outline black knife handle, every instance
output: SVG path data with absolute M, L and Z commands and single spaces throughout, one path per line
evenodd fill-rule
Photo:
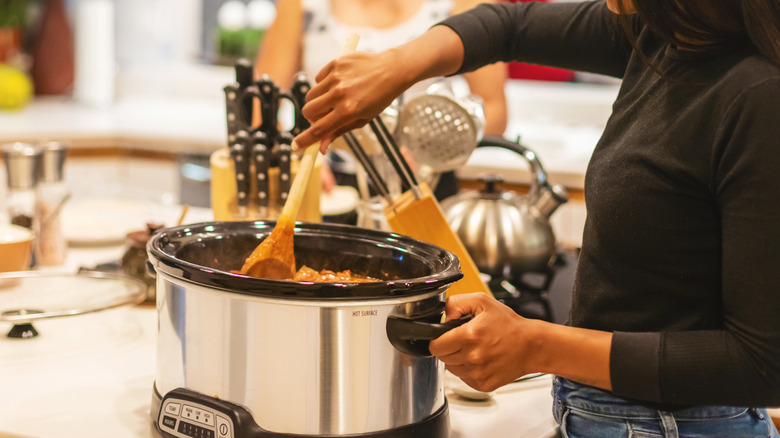
M 269 183 L 268 179 L 269 161 L 269 154 L 268 139 L 264 132 L 258 131 L 253 134 L 252 161 L 254 165 L 255 169 L 254 173 L 257 190 L 255 196 L 255 200 L 256 204 L 260 209 L 263 215 L 267 214 L 267 208 L 269 204 Z
M 235 70 L 236 81 L 238 85 L 238 89 L 242 91 L 252 85 L 254 78 L 254 69 L 252 63 L 246 59 L 242 58 L 237 60 L 234 66 Z M 241 115 L 246 124 L 247 125 L 242 127 L 247 129 L 252 126 L 253 103 L 251 99 L 245 99 L 243 93 L 239 93 L 239 98 L 241 106 Z
M 227 141 L 229 147 L 235 143 L 236 139 L 236 133 L 243 128 L 242 123 L 242 118 L 243 116 L 240 102 L 241 100 L 241 95 L 238 84 L 230 84 L 223 88 L 225 94 L 226 104 L 226 110 L 227 132 L 228 136 Z
M 262 119 L 259 130 L 265 132 L 270 141 L 275 142 L 278 135 L 277 119 L 279 91 L 278 87 L 268 75 L 264 75 L 253 84 L 257 87 L 256 93 L 260 103 L 260 111 Z
M 291 170 L 292 148 L 291 146 L 293 137 L 292 137 L 291 133 L 285 131 L 280 133 L 279 138 L 279 202 L 281 207 L 286 201 L 291 187 L 292 175 Z
M 236 134 L 236 141 L 230 147 L 230 153 L 234 163 L 237 194 L 237 204 L 241 207 L 246 207 L 249 203 L 249 191 L 250 187 L 249 174 L 249 136 L 246 131 L 242 130 Z
M 291 132 L 295 137 L 310 126 L 310 122 L 303 116 L 302 109 L 306 102 L 306 96 L 311 87 L 311 85 L 303 73 L 298 73 L 290 90 L 295 109 L 295 124 Z

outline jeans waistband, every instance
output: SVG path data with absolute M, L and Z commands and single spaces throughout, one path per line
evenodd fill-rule
M 576 409 L 593 414 L 634 419 L 653 419 L 658 418 L 660 412 L 667 412 L 667 411 L 646 406 L 633 401 L 618 397 L 607 391 L 555 376 L 553 380 L 553 393 L 555 405 L 563 404 L 572 409 Z M 741 407 L 719 406 L 694 406 L 673 411 L 674 418 L 679 421 L 735 417 L 743 414 L 749 408 Z

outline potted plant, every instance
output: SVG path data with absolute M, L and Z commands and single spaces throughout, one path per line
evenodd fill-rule
M 0 0 L 0 63 L 7 62 L 17 55 L 21 50 L 22 30 L 26 23 L 27 8 L 28 0 Z

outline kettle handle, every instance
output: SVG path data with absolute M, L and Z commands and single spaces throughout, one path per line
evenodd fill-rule
M 531 186 L 528 195 L 532 202 L 539 196 L 541 190 L 550 186 L 544 169 L 535 152 L 518 142 L 513 142 L 500 136 L 484 136 L 478 143 L 476 147 L 496 147 L 510 150 L 522 156 L 528 163 L 532 175 Z

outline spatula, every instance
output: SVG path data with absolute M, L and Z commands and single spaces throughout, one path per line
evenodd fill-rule
M 316 160 L 319 149 L 319 142 L 307 148 L 303 155 L 295 178 L 277 223 L 269 236 L 261 242 L 246 260 L 240 272 L 245 275 L 273 279 L 292 279 L 296 271 L 294 251 L 294 231 L 297 215 L 300 208 L 308 181 Z M 351 34 L 348 38 L 342 53 L 347 54 L 355 50 L 359 38 L 357 34 Z M 297 146 L 293 144 L 293 150 Z

